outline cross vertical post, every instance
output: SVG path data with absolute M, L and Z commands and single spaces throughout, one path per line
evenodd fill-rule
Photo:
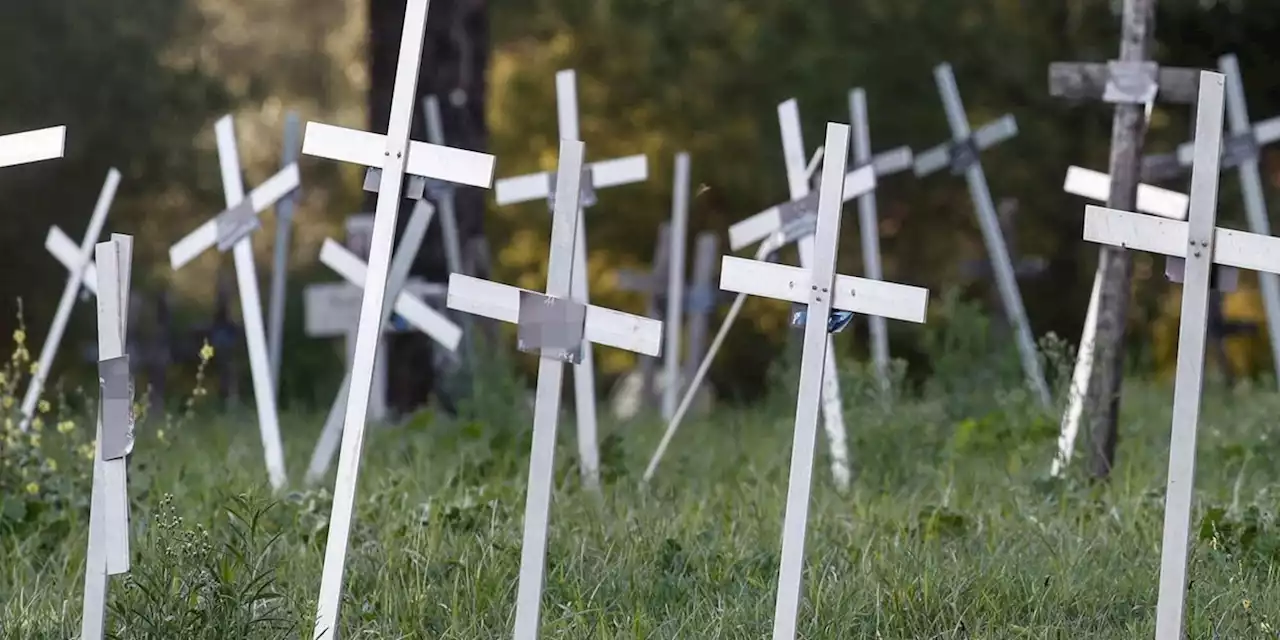
M 287 293 L 288 257 L 293 218 L 298 197 L 296 191 L 278 201 L 276 207 L 276 222 L 277 226 L 275 240 L 268 325 L 269 360 L 271 365 L 271 377 L 278 404 L 284 320 Z M 291 111 L 286 116 L 282 162 L 285 167 L 297 163 L 300 148 L 300 121 L 297 113 Z
M 666 333 L 664 344 L 664 370 L 666 382 L 663 390 L 662 403 L 662 416 L 668 420 L 674 415 L 681 386 L 680 377 L 681 337 L 684 326 L 683 318 L 685 270 L 685 258 L 689 201 L 690 158 L 688 153 L 683 152 L 676 155 L 671 224 L 671 246 L 668 264 L 667 304 L 665 317 Z

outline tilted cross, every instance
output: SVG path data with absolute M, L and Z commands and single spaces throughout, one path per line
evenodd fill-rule
M 580 198 L 584 150 L 582 142 L 561 139 L 546 290 L 546 295 L 456 273 L 449 276 L 448 307 L 517 325 L 518 349 L 540 355 L 534 413 L 534 420 L 514 629 L 515 640 L 534 640 L 538 632 L 544 573 L 557 424 L 564 362 L 579 363 L 585 355 L 584 344 L 597 343 L 652 356 L 659 354 L 662 341 L 662 322 L 585 304 L 572 296 L 572 283 L 576 269 L 573 264 L 581 255 L 574 245 L 582 239 L 576 228 L 581 219 Z
M 583 482 L 589 488 L 596 489 L 599 485 L 599 457 L 597 439 L 597 420 L 594 363 L 591 345 L 585 341 L 580 349 L 581 360 L 573 369 L 577 437 Z M 647 179 L 647 158 L 642 154 L 586 164 L 580 179 L 581 189 L 579 204 L 584 210 L 596 204 L 596 190 L 640 182 Z M 546 199 L 554 207 L 556 173 L 541 172 L 497 181 L 494 189 L 498 205 Z M 556 74 L 556 96 L 559 137 L 565 140 L 580 140 L 576 82 L 574 70 L 562 70 Z M 584 218 L 576 224 L 575 256 L 573 262 L 572 299 L 581 304 L 589 304 L 588 257 Z
M 1086 207 L 1084 240 L 1132 250 L 1146 251 L 1185 260 L 1169 461 L 1155 635 L 1159 640 L 1183 638 L 1194 481 L 1196 442 L 1202 390 L 1210 290 L 1216 267 L 1241 268 L 1280 274 L 1280 238 L 1215 227 L 1226 81 L 1225 75 L 1204 70 L 1200 74 L 1191 183 L 1189 220 L 1185 222 L 1090 205 Z
M 0 168 L 64 157 L 66 126 L 57 126 L 48 128 L 4 135 L 0 135 Z
M 383 325 L 382 312 L 386 296 L 393 241 L 406 174 L 410 174 L 409 195 L 416 195 L 426 188 L 425 179 L 435 179 L 487 188 L 492 184 L 494 159 L 492 155 L 410 140 L 410 129 L 421 62 L 429 0 L 407 0 L 386 136 L 308 121 L 304 135 L 303 154 L 377 168 L 378 184 L 373 237 L 350 377 L 351 383 L 343 424 L 342 441 L 317 608 L 313 640 L 333 640 L 337 632 L 345 565 L 374 367 Z
M 66 253 L 65 245 L 59 246 L 61 240 L 71 242 L 58 227 L 52 226 L 46 238 L 46 248 L 64 263 L 68 271 L 68 276 L 49 331 L 46 336 L 20 407 L 20 425 L 23 432 L 27 431 L 34 415 L 46 380 L 78 295 L 86 280 L 93 283 L 83 288 L 96 293 L 96 272 L 90 252 L 94 249 L 103 228 L 121 178 L 120 172 L 113 168 L 109 170 L 88 224 L 84 238 L 78 247 L 73 244 L 70 253 Z
M 109 576 L 126 573 L 130 570 L 129 505 L 127 478 L 127 456 L 132 452 L 134 439 L 132 406 L 134 389 L 125 342 L 131 270 L 132 237 L 113 233 L 111 240 L 96 244 L 95 255 L 101 277 L 97 299 L 99 400 L 93 460 L 92 487 L 80 638 L 87 640 L 101 640 L 105 634 L 106 605 Z
M 794 640 L 800 606 L 805 538 L 810 497 L 819 407 L 823 400 L 824 378 L 832 373 L 824 364 L 831 358 L 828 319 L 833 310 L 862 314 L 874 314 L 915 322 L 924 322 L 928 296 L 926 289 L 835 274 L 843 188 L 848 151 L 850 127 L 829 122 L 826 135 L 827 156 L 822 168 L 815 238 L 817 242 L 808 267 L 793 267 L 729 256 L 723 257 L 720 288 L 745 294 L 763 296 L 807 305 L 796 413 L 773 630 L 773 640 Z
M 254 392 L 254 399 L 269 479 L 274 490 L 283 489 L 287 479 L 269 359 L 251 235 L 261 225 L 257 216 L 300 186 L 300 175 L 296 164 L 292 163 L 246 195 L 244 188 L 233 121 L 230 115 L 218 119 L 215 129 L 222 183 L 227 206 L 225 210 L 170 247 L 169 254 L 172 268 L 176 271 L 210 248 L 215 248 L 220 252 L 232 251 Z
M 1051 405 L 1050 393 L 1039 358 L 1039 354 L 1017 283 L 1014 269 L 979 156 L 980 152 L 1017 135 L 1017 125 L 1013 116 L 1007 115 L 974 131 L 970 129 L 969 121 L 950 65 L 944 63 L 934 68 L 934 77 L 939 90 L 953 139 L 916 156 L 915 169 L 916 176 L 925 176 L 949 165 L 952 175 L 965 175 L 1006 317 L 1012 325 L 1027 383 L 1045 408 Z

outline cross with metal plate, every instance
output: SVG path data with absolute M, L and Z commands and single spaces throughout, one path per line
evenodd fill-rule
M 4 135 L 0 136 L 0 168 L 64 157 L 66 126 L 57 126 L 48 128 Z
M 101 276 L 97 306 L 99 350 L 98 368 L 100 393 L 93 461 L 93 477 L 80 639 L 100 640 L 104 637 L 107 593 L 109 576 L 126 573 L 130 570 L 129 507 L 127 484 L 127 456 L 132 452 L 134 439 L 133 386 L 128 355 L 124 352 L 131 267 L 132 236 L 113 234 L 111 240 L 96 244 L 95 253 Z
M 303 154 L 347 162 L 373 168 L 378 181 L 374 231 L 350 377 L 351 383 L 343 425 L 342 440 L 318 603 L 314 640 L 331 640 L 336 637 L 344 572 L 375 360 L 383 325 L 382 309 L 386 296 L 393 241 L 405 177 L 409 174 L 409 196 L 420 195 L 429 178 L 486 188 L 492 184 L 494 159 L 492 155 L 410 140 L 410 129 L 421 62 L 429 0 L 407 0 L 386 136 L 308 121 L 304 135 Z
M 109 171 L 91 216 L 84 238 L 78 247 L 73 244 L 70 255 L 59 256 L 57 243 L 66 235 L 57 227 L 52 225 L 46 239 L 46 248 L 63 262 L 68 270 L 68 277 L 49 331 L 46 336 L 20 408 L 21 416 L 20 425 L 23 432 L 28 430 L 57 350 L 65 331 L 72 309 L 87 275 L 92 270 L 91 284 L 84 288 L 96 292 L 96 272 L 90 250 L 94 248 L 105 222 L 121 178 L 120 172 L 113 168 Z
M 925 176 L 949 166 L 952 174 L 965 176 L 1007 318 L 1012 324 L 1026 379 L 1041 404 L 1047 408 L 1051 405 L 1051 398 L 1003 234 L 979 157 L 980 152 L 1017 135 L 1016 119 L 1009 114 L 972 132 L 967 115 L 950 65 L 945 63 L 934 68 L 934 75 L 943 103 L 953 140 L 917 155 L 915 159 L 916 176 Z
M 579 201 L 583 172 L 584 146 L 580 141 L 561 139 L 557 174 L 546 295 L 456 273 L 451 274 L 448 289 L 448 308 L 517 324 L 518 349 L 540 355 L 534 413 L 534 421 L 514 630 L 515 640 L 532 640 L 537 637 L 543 584 L 558 412 L 564 362 L 580 363 L 585 355 L 584 344 L 596 343 L 656 357 L 662 344 L 662 322 L 578 302 L 571 292 L 576 260 L 582 256 L 574 247 L 581 237 L 575 228 L 581 216 Z
M 393 255 L 381 316 L 383 326 L 387 325 L 394 311 L 411 326 L 422 332 L 450 352 L 456 352 L 462 336 L 460 327 L 404 289 L 409 277 L 410 270 L 434 213 L 435 208 L 426 200 L 418 200 Z M 342 428 L 342 420 L 349 394 L 352 367 L 348 366 L 347 371 L 327 418 L 321 436 L 313 453 L 307 476 L 307 482 L 312 485 L 325 475 L 337 448 Z M 350 284 L 362 288 L 366 280 L 367 266 L 356 256 L 331 239 L 326 239 L 321 249 L 320 260 L 340 275 Z M 385 354 L 379 354 L 380 364 L 385 365 Z M 371 403 L 381 401 L 370 398 Z
M 574 367 L 574 377 L 577 435 L 583 482 L 588 488 L 597 489 L 599 484 L 599 463 L 594 360 L 590 343 L 584 342 L 579 351 L 582 360 Z M 596 204 L 596 190 L 640 182 L 647 180 L 647 158 L 641 154 L 587 164 L 580 182 L 582 190 L 578 203 L 584 210 Z M 554 207 L 553 197 L 556 193 L 556 173 L 541 172 L 496 181 L 495 192 L 497 203 L 501 205 L 546 199 L 550 206 Z M 557 116 L 560 140 L 580 140 L 576 82 L 574 70 L 560 70 L 556 76 Z M 571 284 L 573 300 L 584 305 L 589 303 L 588 258 L 584 218 L 576 224 L 575 257 L 572 264 L 574 270 Z
M 853 162 L 857 168 L 869 164 L 874 167 L 876 177 L 881 178 L 913 168 L 914 157 L 910 147 L 901 146 L 873 155 L 871 148 L 869 119 L 865 91 L 861 88 L 853 88 L 849 94 L 852 132 Z M 883 273 L 879 237 L 879 229 L 875 190 L 871 189 L 857 196 L 859 227 L 865 278 L 882 281 Z M 871 356 L 882 389 L 888 387 L 890 358 L 887 325 L 884 317 L 873 315 L 868 318 Z
M 246 195 L 243 182 L 233 121 L 228 114 L 217 121 L 215 129 L 222 183 L 227 206 L 225 210 L 170 247 L 169 254 L 172 268 L 176 271 L 210 248 L 215 248 L 220 252 L 232 251 L 234 260 L 258 420 L 269 479 L 274 490 L 282 490 L 287 480 L 273 385 L 271 375 L 251 235 L 260 225 L 258 215 L 300 187 L 300 175 L 296 163 L 289 165 Z
M 831 373 L 825 364 L 830 356 L 829 317 L 832 311 L 879 315 L 914 322 L 924 322 L 928 298 L 926 289 L 835 274 L 845 170 L 848 156 L 850 126 L 828 123 L 818 202 L 817 241 L 809 267 L 794 267 L 729 256 L 722 258 L 721 289 L 807 305 L 798 396 L 773 631 L 773 640 L 794 640 L 800 604 L 805 538 L 810 495 L 819 406 L 823 399 L 823 379 Z
M 279 391 L 285 305 L 287 294 L 288 257 L 293 218 L 299 196 L 299 190 L 295 190 L 276 203 L 276 228 L 268 321 L 268 340 L 273 390 L 278 397 Z M 297 113 L 291 111 L 286 116 L 282 162 L 284 168 L 296 163 L 299 155 L 300 120 Z
M 1145 251 L 1186 259 L 1176 372 L 1155 637 L 1159 640 L 1176 640 L 1183 637 L 1195 461 L 1196 440 L 1203 380 L 1210 287 L 1217 267 L 1240 268 L 1280 274 L 1280 238 L 1215 227 L 1226 82 L 1225 75 L 1204 70 L 1200 74 L 1191 183 L 1189 220 L 1185 222 L 1089 205 L 1086 209 L 1084 240 L 1132 250 Z
M 1099 300 L 1103 275 L 1099 268 L 1095 274 L 1071 380 L 1066 408 L 1062 418 L 1057 450 L 1051 469 L 1051 477 L 1059 477 L 1073 455 L 1083 409 L 1084 398 L 1093 368 L 1094 348 Z M 1189 201 L 1185 194 L 1145 184 L 1139 184 L 1136 193 L 1137 211 L 1175 220 L 1185 220 Z M 1064 192 L 1105 203 L 1111 190 L 1109 174 L 1071 165 L 1067 171 L 1063 187 Z

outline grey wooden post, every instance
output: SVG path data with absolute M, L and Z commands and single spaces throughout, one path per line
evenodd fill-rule
M 293 216 L 295 211 L 298 194 L 296 190 L 278 201 L 276 208 L 276 230 L 269 308 L 267 339 L 273 391 L 278 400 L 280 384 L 280 366 L 282 355 L 283 330 L 287 291 L 288 256 Z M 300 149 L 300 120 L 297 113 L 290 111 L 286 117 L 282 166 L 286 167 L 297 162 Z
M 681 379 L 685 381 L 691 380 L 696 369 L 706 352 L 710 320 L 716 308 L 717 290 L 715 283 L 718 261 L 718 238 L 714 232 L 700 232 L 697 237 L 691 286 L 686 303 L 686 310 L 688 317 L 688 345 Z

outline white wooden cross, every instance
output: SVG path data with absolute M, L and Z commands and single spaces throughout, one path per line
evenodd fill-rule
M 1016 120 L 1007 115 L 972 132 L 950 65 L 944 63 L 934 69 L 935 80 L 939 89 L 953 139 L 916 156 L 915 171 L 917 176 L 927 175 L 949 165 L 953 174 L 965 175 L 1006 315 L 1013 327 L 1027 383 L 1044 408 L 1051 406 L 1051 396 L 1014 273 L 1007 246 L 1003 237 L 996 211 L 979 157 L 981 151 L 1013 137 L 1017 132 Z
M 0 136 L 0 168 L 64 157 L 66 126 L 57 126 L 48 128 L 4 135 Z
M 466 273 L 462 252 L 462 246 L 456 210 L 456 187 L 448 182 L 437 180 L 427 180 L 426 189 L 439 211 L 439 220 L 446 267 L 450 273 Z M 423 105 L 428 143 L 444 145 L 445 141 L 443 121 L 438 98 L 434 95 L 425 97 Z M 464 337 L 472 335 L 471 318 L 466 314 L 459 314 L 458 320 L 463 332 Z M 462 343 L 461 349 L 464 357 L 470 360 L 471 344 L 469 339 Z
M 681 386 L 680 380 L 681 342 L 683 323 L 686 241 L 687 235 L 690 185 L 690 158 L 687 152 L 676 154 L 673 185 L 670 237 L 671 246 L 667 266 L 667 303 L 665 312 L 666 328 L 664 352 L 664 371 L 666 382 L 663 391 L 661 408 L 663 417 L 668 420 L 674 415 Z
M 109 576 L 126 573 L 130 570 L 129 507 L 127 487 L 127 457 L 133 449 L 132 381 L 128 356 L 124 351 L 130 282 L 132 237 L 113 233 L 112 240 L 96 244 L 95 252 L 102 278 L 99 282 L 100 293 L 97 297 L 99 356 L 98 366 L 100 395 L 93 463 L 93 477 L 80 639 L 85 640 L 100 640 L 104 637 L 107 593 Z
M 1086 207 L 1084 240 L 1159 254 L 1185 260 L 1163 534 L 1155 636 L 1159 640 L 1177 640 L 1183 637 L 1188 555 L 1192 532 L 1191 521 L 1197 431 L 1203 379 L 1210 286 L 1215 272 L 1221 268 L 1241 268 L 1270 273 L 1280 273 L 1280 238 L 1215 227 L 1226 80 L 1223 74 L 1205 71 L 1200 73 L 1191 181 L 1189 221 L 1183 222 L 1090 205 Z
M 222 182 L 227 208 L 170 247 L 169 254 L 172 268 L 176 271 L 210 248 L 223 252 L 232 250 L 241 304 L 242 318 L 248 350 L 255 404 L 269 480 L 274 490 L 283 489 L 287 478 L 272 379 L 251 235 L 260 224 L 257 216 L 300 186 L 300 176 L 296 163 L 289 165 L 246 195 L 244 188 L 232 116 L 226 115 L 216 122 L 215 131 Z
M 304 136 L 303 153 L 378 169 L 378 191 L 372 244 L 357 333 L 354 360 L 350 370 L 351 384 L 343 423 L 342 440 L 313 637 L 317 640 L 331 640 L 337 635 L 344 571 L 375 359 L 382 330 L 382 311 L 387 289 L 392 247 L 406 174 L 411 175 L 410 186 L 425 187 L 424 180 L 431 178 L 486 188 L 491 186 L 495 159 L 490 155 L 410 140 L 410 129 L 421 62 L 429 0 L 407 0 L 386 136 L 308 121 Z
M 731 226 L 729 232 L 730 248 L 736 251 L 763 240 L 756 258 L 758 260 L 791 242 L 798 242 L 801 268 L 809 268 L 812 263 L 815 241 L 818 194 L 811 189 L 811 176 L 819 160 L 825 156 L 825 147 L 818 150 L 807 166 L 797 102 L 791 98 L 777 106 L 791 201 L 771 207 Z M 829 441 L 832 472 L 837 487 L 847 490 L 850 480 L 847 441 L 836 365 L 833 358 L 824 361 L 823 396 L 822 404 L 825 432 Z M 643 480 L 649 481 L 681 422 L 704 375 L 696 374 L 685 394 L 683 411 L 677 411 L 676 417 L 669 421 L 665 433 L 649 463 Z M 877 169 L 872 162 L 845 174 L 842 186 L 841 204 L 875 189 Z M 741 309 L 747 294 L 739 293 L 708 353 L 704 356 L 702 370 L 709 366 L 722 341 L 721 335 L 725 334 Z M 886 156 L 884 161 L 896 163 L 901 161 Z
M 456 273 L 449 276 L 448 307 L 518 325 L 519 350 L 540 354 L 534 414 L 534 422 L 514 631 L 515 640 L 532 640 L 538 636 L 558 414 L 564 362 L 579 362 L 586 354 L 582 344 L 597 343 L 653 356 L 659 353 L 662 340 L 662 322 L 581 303 L 571 293 L 575 261 L 583 256 L 574 246 L 582 238 L 575 228 L 580 224 L 581 210 L 579 202 L 585 146 L 580 141 L 561 139 L 548 269 L 548 283 L 545 295 Z
M 1062 417 L 1057 451 L 1050 470 L 1051 477 L 1059 477 L 1072 457 L 1083 411 L 1083 405 L 1093 366 L 1098 309 L 1103 274 L 1100 268 L 1095 275 L 1068 393 L 1068 401 Z M 1171 219 L 1186 220 L 1189 199 L 1185 194 L 1145 184 L 1138 184 L 1136 201 L 1138 211 Z M 1065 192 L 1105 203 L 1110 192 L 1110 176 L 1104 173 L 1071 165 L 1067 172 L 1063 187 Z
M 581 349 L 582 359 L 574 368 L 574 377 L 577 436 L 583 482 L 588 488 L 597 489 L 599 484 L 599 458 L 597 440 L 597 420 L 594 360 L 590 342 L 585 340 Z M 647 160 L 645 155 L 635 155 L 615 159 L 594 162 L 585 166 L 585 181 L 581 181 L 583 191 L 578 202 L 584 210 L 594 204 L 596 190 L 644 181 L 647 177 Z M 554 174 L 547 171 L 497 181 L 494 189 L 498 205 L 548 199 L 554 191 Z M 556 76 L 556 86 L 559 139 L 580 140 L 575 71 L 562 69 Z M 584 305 L 589 304 L 588 255 L 584 218 L 576 224 L 575 256 L 572 264 L 574 270 L 571 283 L 573 300 Z
M 807 305 L 798 396 L 773 631 L 773 640 L 794 640 L 800 604 L 805 537 L 810 496 L 819 406 L 822 401 L 824 378 L 832 373 L 825 365 L 831 348 L 828 320 L 833 309 L 923 323 L 929 297 L 926 289 L 835 274 L 845 169 L 847 164 L 850 126 L 828 122 L 826 133 L 826 158 L 822 168 L 815 238 L 817 242 L 809 268 L 787 266 L 729 256 L 723 257 L 720 288 L 750 295 L 764 296 Z
M 865 90 L 856 87 L 849 95 L 852 131 L 853 161 L 859 167 L 869 164 L 873 165 L 877 179 L 913 168 L 914 156 L 909 146 L 901 146 L 873 155 L 870 139 L 870 129 Z M 883 273 L 879 237 L 879 227 L 875 189 L 870 189 L 858 196 L 858 210 L 859 228 L 865 277 L 874 280 L 883 280 Z M 890 357 L 887 324 L 884 317 L 873 315 L 868 317 L 871 356 L 881 388 L 886 390 L 890 384 L 889 373 Z
M 71 255 L 59 256 L 56 245 L 60 239 L 67 237 L 55 226 L 51 227 L 46 240 L 46 248 L 65 264 L 68 271 L 68 277 L 49 331 L 46 337 L 20 407 L 21 417 L 20 423 L 22 431 L 27 431 L 37 408 L 38 402 L 58 348 L 86 274 L 93 266 L 93 258 L 90 252 L 96 245 L 122 176 L 114 167 L 108 173 L 87 227 L 84 239 Z M 90 291 L 96 291 L 96 273 L 87 287 Z
M 426 200 L 417 200 L 412 213 L 393 256 L 387 283 L 387 291 L 381 312 L 382 325 L 386 326 L 394 311 L 406 320 L 409 325 L 422 332 L 451 353 L 457 350 L 462 334 L 461 328 L 405 290 L 410 271 L 434 213 L 434 207 Z M 306 477 L 309 484 L 317 483 L 326 473 L 338 446 L 343 425 L 342 418 L 348 401 L 353 363 L 349 363 L 340 388 L 326 420 L 323 431 L 314 451 Z M 355 255 L 331 239 L 326 239 L 321 250 L 320 260 L 341 276 L 350 284 L 362 288 L 366 281 L 367 266 Z M 381 405 L 380 411 L 385 413 L 385 400 L 376 396 L 385 393 L 385 389 L 376 389 L 371 385 L 371 405 Z M 377 359 L 381 365 L 374 373 L 385 380 L 386 355 L 381 351 Z M 381 419 L 376 409 L 373 413 L 374 419 Z

